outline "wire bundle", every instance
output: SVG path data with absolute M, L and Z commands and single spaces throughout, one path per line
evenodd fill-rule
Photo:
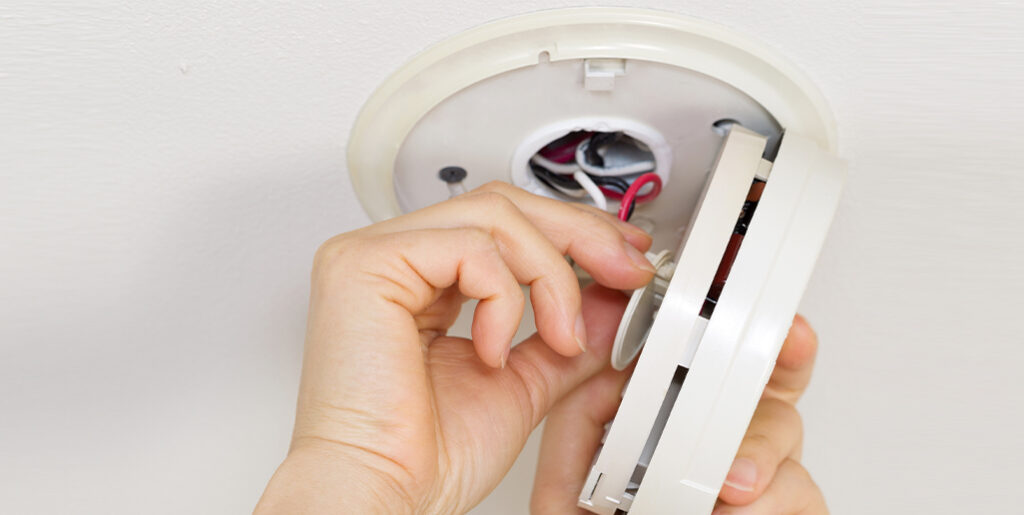
M 653 172 L 655 165 L 653 158 L 648 151 L 641 149 L 621 133 L 596 133 L 579 131 L 571 133 L 549 144 L 534 155 L 530 162 L 531 170 L 540 181 L 552 189 L 572 198 L 590 197 L 599 209 L 607 210 L 607 197 L 620 200 L 618 216 L 621 220 L 629 221 L 637 204 L 653 200 L 661 191 L 661 178 Z M 643 195 L 639 193 L 647 184 L 651 185 Z

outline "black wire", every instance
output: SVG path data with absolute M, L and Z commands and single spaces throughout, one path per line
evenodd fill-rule
M 549 186 L 556 185 L 561 188 L 565 189 L 576 190 L 582 189 L 581 185 L 569 175 L 556 174 L 541 166 L 531 163 L 531 169 L 535 175 Z
M 531 169 L 536 177 L 543 183 L 550 188 L 557 191 L 561 189 L 576 190 L 582 189 L 582 187 L 572 176 L 554 173 L 540 165 L 530 163 Z M 629 183 L 620 177 L 614 176 L 602 176 L 587 174 L 596 184 L 616 189 L 623 194 L 629 189 Z M 629 205 L 627 216 L 627 221 L 631 218 L 636 206 L 635 198 Z
M 636 205 L 637 204 L 634 197 L 634 200 L 630 202 L 627 212 L 626 221 L 629 221 L 633 215 Z
M 629 187 L 629 183 L 620 177 L 616 176 L 603 176 L 587 174 L 596 184 L 603 186 L 608 186 L 617 189 L 620 193 L 624 194 Z
M 613 133 L 599 132 L 592 136 L 588 142 L 585 152 L 585 156 L 588 162 L 597 166 L 604 167 L 604 158 L 598 153 L 598 149 L 619 139 L 622 134 L 617 132 Z
M 547 187 L 557 193 L 563 195 L 567 195 L 564 191 L 553 184 L 546 179 L 542 176 L 536 175 L 537 179 L 541 181 Z
M 604 186 L 613 188 L 619 190 L 620 193 L 625 194 L 629 187 L 629 183 L 620 177 L 616 176 L 600 176 L 588 174 L 595 183 Z M 627 221 L 631 218 L 636 206 L 635 198 L 634 201 L 629 204 L 627 215 Z

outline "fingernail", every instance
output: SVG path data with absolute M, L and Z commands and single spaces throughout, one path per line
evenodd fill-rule
M 757 468 L 754 462 L 746 458 L 740 458 L 735 460 L 728 474 L 724 484 L 738 490 L 749 492 L 753 491 L 757 478 Z
M 654 273 L 657 271 L 654 267 L 647 259 L 644 254 L 627 242 L 624 242 L 625 252 L 632 262 L 635 267 L 649 273 Z
M 586 328 L 582 313 L 579 313 L 575 321 L 574 336 L 575 340 L 582 352 L 586 352 Z
M 511 347 L 507 347 L 503 352 L 500 357 L 500 369 L 504 369 L 507 363 L 508 358 L 510 353 Z

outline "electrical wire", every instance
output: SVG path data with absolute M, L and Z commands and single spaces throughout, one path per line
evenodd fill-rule
M 653 200 L 656 195 L 654 192 L 653 184 L 647 191 L 646 193 L 639 194 L 636 198 L 636 203 L 644 203 L 648 201 Z M 619 191 L 610 190 L 602 187 L 602 190 L 608 198 L 617 199 L 621 199 L 625 191 L 625 187 Z M 629 184 L 627 181 L 627 189 Z
M 646 160 L 642 161 L 638 161 L 622 166 L 608 168 L 604 167 L 604 159 L 594 150 L 598 146 L 593 142 L 598 139 L 595 135 L 592 139 L 582 141 L 576 149 L 576 164 L 586 172 L 593 176 L 620 176 L 651 172 L 655 169 L 656 165 L 653 161 Z M 600 165 L 596 165 L 590 161 L 600 161 Z
M 617 199 L 621 199 L 626 190 L 628 190 L 629 184 L 627 181 L 619 177 L 590 176 L 599 187 L 602 192 L 608 198 Z
M 531 159 L 531 163 L 540 166 L 553 173 L 570 175 L 581 169 L 576 162 L 562 163 L 556 162 L 545 157 L 539 154 L 535 154 Z
M 540 150 L 538 153 L 547 159 L 559 163 L 568 163 L 575 160 L 575 149 L 581 141 L 588 139 L 594 134 L 588 131 L 577 131 L 566 135 L 550 143 Z
M 597 150 L 604 146 L 615 142 L 621 137 L 621 133 L 609 133 L 603 132 L 594 135 L 586 141 L 585 154 L 583 161 L 595 163 L 600 166 L 604 165 L 604 158 Z M 577 154 L 575 159 L 581 160 Z M 582 139 L 579 143 L 583 143 Z
M 618 133 L 575 133 L 544 148 L 530 159 L 530 167 L 537 179 L 556 192 L 574 199 L 579 199 L 589 196 L 597 208 L 608 210 L 608 198 L 621 199 L 618 215 L 620 219 L 628 221 L 632 217 L 637 204 L 654 199 L 660 193 L 662 185 L 660 177 L 652 172 L 655 166 L 654 162 L 649 160 L 638 161 L 611 168 L 604 168 L 605 160 L 597 149 L 613 144 L 622 136 Z M 626 176 L 637 176 L 631 182 Z
M 597 185 L 601 193 L 606 197 L 621 198 L 629 186 L 628 182 L 620 177 L 602 176 L 588 176 Z M 550 175 L 562 176 L 557 170 L 553 170 L 551 165 L 568 168 L 573 168 L 573 173 L 579 171 L 579 166 L 554 163 L 547 159 L 535 155 L 531 160 L 532 169 L 539 178 L 548 179 Z M 544 180 L 545 184 L 564 193 L 566 188 L 577 189 L 572 184 L 560 177 L 553 177 L 554 181 Z M 556 181 L 561 187 L 551 184 Z M 578 193 L 570 196 L 579 198 Z
M 552 190 L 573 199 L 579 199 L 589 196 L 575 180 L 568 176 L 562 176 L 554 174 L 540 167 L 535 166 L 531 166 L 535 176 L 539 181 Z
M 641 201 L 641 198 L 646 200 L 655 198 L 660 192 L 662 187 L 662 182 L 660 177 L 654 173 L 646 173 L 636 178 L 623 195 L 618 213 L 619 220 L 628 221 L 631 216 L 635 204 Z M 639 192 L 648 183 L 652 184 L 652 190 L 647 194 L 642 197 L 637 197 Z
M 595 177 L 591 177 L 598 185 L 602 192 L 608 197 L 616 199 L 621 199 L 623 195 L 629 188 L 629 183 L 623 179 L 618 177 Z M 637 202 L 633 202 L 630 206 L 627 216 L 627 221 L 631 218 L 636 204 L 641 201 L 638 197 Z M 610 186 L 605 188 L 605 185 Z
M 600 176 L 589 176 L 598 186 L 607 186 L 618 189 L 617 195 L 620 197 L 628 190 L 629 184 L 626 180 L 620 177 Z M 607 188 L 602 188 L 602 191 L 607 191 Z
M 569 198 L 576 200 L 581 200 L 587 198 L 589 195 L 585 190 L 581 189 L 570 189 L 546 183 L 545 184 L 549 187 L 559 193 Z
M 611 168 L 607 168 L 595 166 L 585 161 L 579 161 L 577 165 L 589 174 L 600 176 L 620 176 L 652 172 L 655 168 L 654 162 L 650 161 L 641 161 L 618 167 Z
M 607 201 L 604 195 L 590 176 L 582 171 L 577 170 L 572 176 L 591 197 L 597 207 L 603 211 L 607 211 Z
M 564 189 L 577 190 L 582 188 L 571 175 L 556 174 L 541 166 L 531 163 L 531 169 L 535 175 L 549 185 L 554 185 Z

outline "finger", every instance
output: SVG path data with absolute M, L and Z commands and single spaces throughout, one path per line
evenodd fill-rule
M 558 400 L 584 381 L 607 367 L 613 339 L 626 302 L 620 291 L 607 289 L 595 284 L 583 289 L 583 313 L 591 344 L 585 354 L 571 358 L 559 355 L 549 348 L 537 334 L 529 338 L 513 348 L 507 364 L 510 389 L 521 399 L 516 403 L 525 409 L 523 420 L 527 423 L 526 432 L 532 430 Z
M 719 496 L 724 501 L 733 505 L 743 505 L 751 503 L 761 495 L 772 481 L 777 469 L 781 463 L 788 459 L 798 459 L 802 441 L 802 424 L 800 416 L 792 404 L 775 398 L 765 397 L 759 403 L 732 465 Z
M 797 315 L 785 340 L 776 362 L 775 368 L 770 379 L 765 388 L 765 394 L 794 403 L 800 398 L 810 382 L 818 346 L 817 336 L 804 317 Z
M 562 256 L 567 253 L 594 275 L 597 281 L 616 288 L 635 288 L 647 282 L 653 269 L 639 251 L 627 242 L 622 232 L 607 221 L 561 202 L 528 194 L 517 188 L 495 184 L 471 194 L 421 210 L 413 216 L 400 217 L 367 229 L 374 231 L 410 230 L 425 227 L 454 226 L 466 225 L 479 227 L 493 234 L 509 267 L 520 282 L 530 285 L 537 329 L 544 341 L 560 353 L 569 356 L 577 354 L 586 348 L 586 333 L 579 314 L 580 303 L 577 278 Z M 519 207 L 524 205 L 535 213 L 533 219 L 527 216 Z M 541 225 L 549 228 L 547 232 L 540 230 Z
M 580 385 L 555 405 L 546 418 L 531 500 L 531 513 L 540 515 L 584 512 L 576 507 L 577 499 L 603 435 L 605 423 L 613 418 L 621 399 L 621 392 L 629 373 L 608 368 Z
M 421 336 L 421 340 L 424 345 L 428 345 L 438 337 L 446 335 L 449 328 L 456 322 L 462 306 L 467 299 L 457 288 L 449 288 L 442 291 L 441 295 L 426 309 L 416 315 L 415 320 Z
M 346 326 L 342 330 L 354 334 L 347 338 L 323 338 L 327 341 L 365 342 L 369 333 L 383 341 L 418 341 L 413 316 L 431 306 L 447 288 L 456 285 L 463 296 L 480 300 L 471 326 L 476 350 L 483 362 L 496 367 L 502 366 L 522 316 L 524 305 L 522 290 L 501 256 L 496 243 L 486 231 L 470 228 L 424 230 L 365 237 L 345 243 L 341 249 L 323 252 L 338 254 L 333 258 L 318 255 L 318 261 L 331 260 L 331 264 L 317 264 L 319 279 L 315 280 L 315 296 L 339 296 L 335 303 L 330 300 L 315 302 L 316 306 L 341 304 L 339 308 L 362 316 L 345 316 Z M 412 359 L 408 349 L 384 349 L 376 346 L 369 351 L 398 359 Z M 347 353 L 367 352 L 364 347 L 340 349 Z M 326 321 L 315 327 L 333 327 L 334 323 Z M 404 331 L 414 334 L 386 334 L 390 331 Z M 332 309 L 325 317 L 334 317 L 337 313 Z M 341 288 L 332 286 L 341 282 Z
M 585 329 L 581 321 L 579 284 L 576 275 L 559 250 L 555 248 L 545 235 L 527 219 L 511 200 L 501 194 L 484 192 L 471 196 L 466 196 L 422 210 L 415 215 L 392 220 L 369 231 L 416 230 L 426 227 L 450 226 L 455 227 L 466 226 L 480 228 L 493 236 L 508 267 L 520 283 L 530 285 L 531 302 L 533 303 L 537 330 L 547 343 L 563 355 L 576 355 L 583 351 L 586 345 Z
M 720 505 L 714 510 L 713 515 L 822 515 L 829 513 L 821 492 L 805 469 L 797 462 L 788 459 L 781 464 L 774 479 L 762 496 L 747 506 L 738 506 Z
M 609 214 L 601 214 L 581 206 L 535 195 L 504 182 L 492 182 L 469 193 L 417 211 L 414 216 L 399 217 L 368 228 L 379 231 L 405 230 L 424 227 L 449 227 L 454 224 L 473 225 L 491 230 L 499 239 L 508 228 L 509 218 L 515 214 L 521 215 L 542 233 L 560 255 L 569 255 L 600 284 L 617 289 L 634 289 L 650 281 L 654 269 L 638 249 L 646 250 L 651 245 L 650 237 L 637 227 L 617 220 Z
M 541 223 L 551 219 L 547 214 L 551 210 L 564 211 L 564 216 L 574 216 L 573 211 L 582 211 L 589 214 L 610 225 L 621 233 L 625 239 L 638 249 L 644 251 L 648 250 L 652 242 L 651 236 L 640 228 L 628 222 L 621 220 L 613 213 L 585 204 L 555 200 L 532 194 L 520 188 L 504 182 L 496 181 L 484 185 L 476 190 L 498 192 L 512 199 L 532 218 Z M 566 236 L 570 238 L 574 236 L 570 234 Z
M 652 242 L 651 236 L 638 227 L 619 219 L 613 214 L 588 205 L 561 201 L 539 196 L 507 183 L 496 181 L 483 186 L 477 190 L 498 193 L 512 200 L 519 208 L 564 254 L 568 254 L 599 283 L 612 288 L 628 289 L 636 286 L 622 286 L 622 281 L 631 284 L 635 279 L 635 271 L 626 269 L 630 273 L 625 276 L 618 275 L 614 269 L 608 269 L 606 261 L 621 258 L 614 247 L 624 239 L 629 244 L 625 249 L 634 266 L 638 267 L 641 271 L 650 273 L 650 262 L 641 254 L 633 254 L 634 249 L 645 251 L 649 249 Z

